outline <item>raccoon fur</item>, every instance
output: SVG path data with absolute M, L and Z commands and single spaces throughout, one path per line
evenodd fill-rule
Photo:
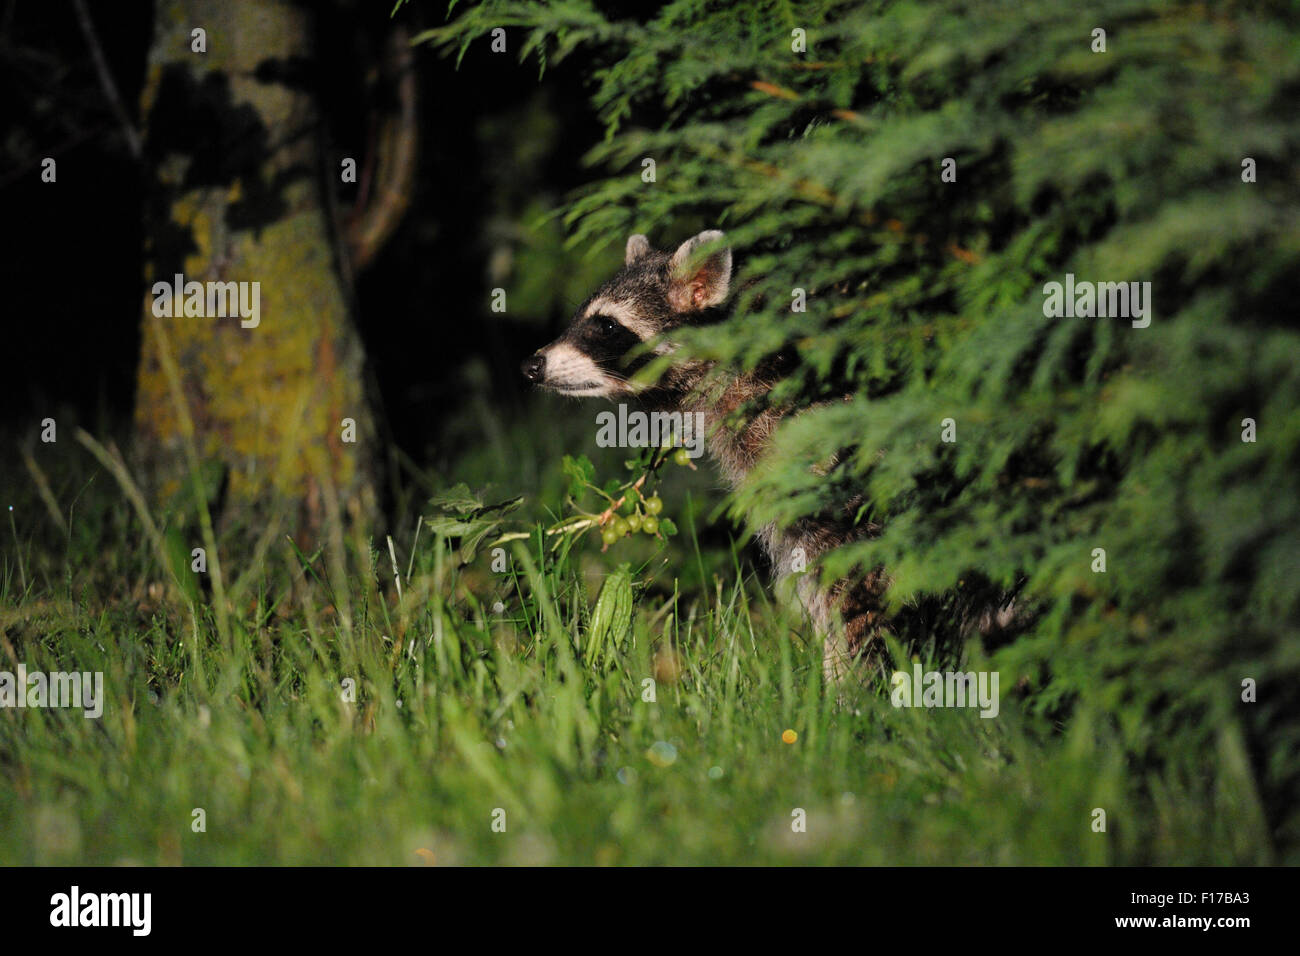
M 721 231 L 707 230 L 687 240 L 671 253 L 654 249 L 644 235 L 632 235 L 626 243 L 624 267 L 579 307 L 564 334 L 523 361 L 522 370 L 529 382 L 553 392 L 576 397 L 630 398 L 653 410 L 702 414 L 710 453 L 728 484 L 735 489 L 768 451 L 771 437 L 787 412 L 769 407 L 745 417 L 744 410 L 765 395 L 779 378 L 779 369 L 770 366 L 727 375 L 712 362 L 693 359 L 672 363 L 653 385 L 637 385 L 630 376 L 655 357 L 675 352 L 670 333 L 679 328 L 716 322 L 731 286 L 732 256 Z M 884 569 L 876 569 L 824 586 L 813 571 L 816 559 L 844 543 L 879 533 L 878 525 L 853 522 L 861 497 L 846 502 L 832 514 L 804 519 L 789 527 L 764 526 L 756 532 L 778 581 L 793 582 L 795 592 L 824 643 L 824 671 L 831 681 L 843 680 L 856 660 L 877 664 L 883 659 L 883 636 L 892 627 L 882 599 L 889 580 Z M 975 626 L 984 633 L 1006 627 L 1014 614 L 1009 603 L 999 603 L 959 623 L 965 631 Z M 647 353 L 629 360 L 628 353 L 643 343 L 653 343 Z M 801 562 L 810 572 L 794 576 L 795 565 Z

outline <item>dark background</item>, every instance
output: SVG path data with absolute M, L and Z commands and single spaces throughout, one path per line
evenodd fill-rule
M 579 78 L 592 62 L 578 54 L 539 78 L 535 62 L 519 64 L 516 54 L 492 55 L 483 44 L 468 52 L 459 66 L 424 47 L 416 48 L 421 133 L 417 185 L 404 221 L 357 283 L 355 318 L 364 340 L 389 439 L 417 459 L 425 458 L 466 398 L 465 369 L 474 361 L 485 363 L 491 400 L 505 409 L 520 402 L 524 386 L 516 368 L 521 358 L 553 335 L 576 302 L 558 297 L 548 305 L 496 316 L 487 309 L 492 256 L 509 255 L 529 228 L 522 211 L 530 204 L 550 207 L 589 176 L 580 159 L 601 134 Z M 0 265 L 4 293 L 6 373 L 0 380 L 0 428 L 27 435 L 45 415 L 69 416 L 91 428 L 125 434 L 130 422 L 146 280 L 142 272 L 142 173 L 102 90 L 71 0 L 6 0 L 0 4 L 0 199 L 8 241 Z M 390 3 L 314 3 L 317 59 L 309 79 L 318 86 L 325 149 L 330 156 L 364 156 L 373 118 L 374 90 L 366 84 L 393 23 Z M 89 1 L 90 14 L 122 99 L 136 122 L 153 22 L 152 3 Z M 409 3 L 396 16 L 413 34 L 440 21 L 446 3 Z M 58 184 L 42 184 L 40 162 L 47 155 L 58 160 Z M 346 209 L 355 186 L 336 184 L 337 201 Z M 539 132 L 519 137 L 521 123 Z

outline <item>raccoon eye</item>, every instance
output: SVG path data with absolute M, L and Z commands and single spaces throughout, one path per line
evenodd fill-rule
M 598 315 L 593 320 L 597 329 L 602 335 L 611 336 L 621 329 L 621 325 L 616 321 L 606 316 Z

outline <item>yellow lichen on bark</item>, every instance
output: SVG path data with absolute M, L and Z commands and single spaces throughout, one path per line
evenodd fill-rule
M 281 3 L 241 3 L 237 19 L 224 4 L 162 2 L 145 95 L 146 121 L 186 128 L 185 98 L 222 133 L 214 145 L 210 129 L 200 129 L 194 150 L 173 138 L 151 155 L 162 222 L 152 224 L 145 286 L 172 282 L 179 267 L 185 282 L 244 283 L 245 299 L 258 301 L 257 326 L 244 328 L 240 316 L 186 315 L 182 302 L 174 303 L 173 315 L 157 316 L 152 293 L 146 297 L 136 408 L 136 450 L 158 499 L 172 502 L 190 487 L 183 422 L 192 419 L 198 461 L 225 475 L 225 504 L 242 523 L 272 509 L 298 527 L 317 528 L 324 516 L 323 494 L 356 503 L 348 513 L 368 515 L 373 508 L 369 462 L 373 436 L 363 391 L 361 343 L 351 323 L 317 189 L 309 174 L 314 156 L 296 132 L 312 121 L 313 105 L 302 91 L 249 79 L 264 60 L 302 55 L 307 33 L 301 11 Z M 206 148 L 253 156 L 246 168 L 212 174 Z M 208 31 L 208 57 L 189 51 L 189 29 L 199 24 Z M 179 397 L 164 367 L 164 341 L 181 380 Z M 345 417 L 356 421 L 356 443 L 345 444 L 341 436 Z M 191 183 L 199 166 L 206 177 L 226 181 Z

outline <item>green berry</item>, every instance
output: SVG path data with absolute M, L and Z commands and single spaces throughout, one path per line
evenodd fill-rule
M 646 512 L 648 516 L 656 516 L 662 511 L 663 502 L 657 495 L 644 502 Z
M 641 514 L 637 513 L 633 513 L 627 517 L 626 521 L 630 532 L 635 533 L 641 530 L 643 522 L 643 518 Z
M 612 526 L 608 526 L 601 530 L 601 538 L 606 546 L 614 545 L 621 537 Z
M 628 519 L 617 516 L 614 517 L 609 526 L 615 531 L 617 537 L 622 537 L 629 533 L 630 529 Z
M 688 451 L 684 448 L 679 448 L 674 453 L 672 457 L 675 464 L 683 466 L 688 465 L 691 460 Z
M 654 535 L 657 533 L 659 525 L 659 519 L 651 515 L 647 515 L 643 520 L 641 526 L 641 530 L 647 534 Z

